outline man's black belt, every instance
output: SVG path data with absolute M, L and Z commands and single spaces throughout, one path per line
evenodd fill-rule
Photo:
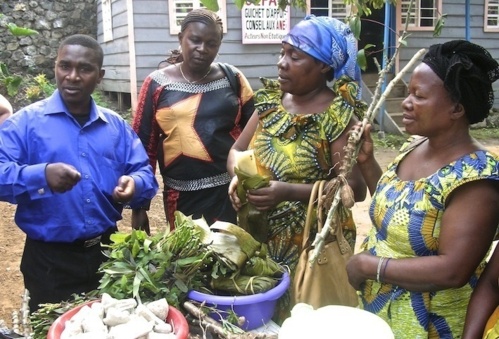
M 102 234 L 89 239 L 81 240 L 76 240 L 72 242 L 47 242 L 47 243 L 64 246 L 70 247 L 81 248 L 89 248 L 97 245 L 101 243 L 108 244 L 110 243 L 110 236 L 117 231 L 117 227 L 111 227 Z
M 102 235 L 100 235 L 93 238 L 85 240 L 77 240 L 71 243 L 68 243 L 68 245 L 73 245 L 76 247 L 82 247 L 87 248 L 92 247 L 100 243 L 102 238 Z

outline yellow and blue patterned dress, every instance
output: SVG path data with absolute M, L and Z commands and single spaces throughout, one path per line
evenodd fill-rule
M 445 166 L 430 176 L 413 181 L 403 181 L 399 179 L 396 172 L 399 164 L 412 149 L 408 141 L 380 179 L 370 207 L 370 216 L 374 226 L 362 245 L 374 255 L 398 259 L 405 258 L 438 255 L 440 225 L 445 206 L 445 201 L 454 189 L 468 182 L 485 179 L 499 180 L 499 158 L 491 153 L 484 151 L 478 151 L 468 154 Z M 419 338 L 461 338 L 466 310 L 473 289 L 485 265 L 483 260 L 468 283 L 461 288 L 444 290 L 436 292 L 413 292 L 391 285 L 368 280 L 361 292 L 361 299 L 363 308 L 384 318 L 391 327 L 397 339 L 402 338 L 412 339 Z

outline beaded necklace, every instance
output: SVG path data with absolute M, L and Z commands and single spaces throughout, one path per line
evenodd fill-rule
M 179 66 L 180 72 L 181 74 L 185 81 L 186 81 L 191 84 L 194 84 L 199 82 L 203 80 L 210 74 L 212 69 L 210 64 L 210 67 L 208 71 L 204 76 L 199 79 L 194 81 L 189 81 L 191 80 L 187 79 L 183 72 L 182 67 L 183 63 Z

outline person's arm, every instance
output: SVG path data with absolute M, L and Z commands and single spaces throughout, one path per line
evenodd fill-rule
M 332 168 L 335 172 L 337 176 L 340 174 L 340 166 L 345 156 L 345 147 L 347 144 L 350 130 L 353 128 L 357 121 L 355 118 L 353 118 L 343 133 L 335 140 L 331 144 L 331 150 L 332 160 L 333 164 L 338 164 Z M 366 184 L 358 166 L 354 165 L 351 171 L 347 176 L 348 182 L 354 193 L 355 201 L 363 201 L 366 196 Z
M 374 156 L 374 144 L 371 135 L 371 130 L 372 126 L 368 123 L 365 127 L 364 132 L 362 138 L 360 142 L 362 143 L 357 158 L 357 168 L 362 175 L 372 197 L 374 193 L 378 182 L 381 177 L 382 173 L 381 167 L 379 165 Z M 357 123 L 351 130 L 359 130 L 361 123 Z
M 486 180 L 480 180 L 464 184 L 454 190 L 446 205 L 442 218 L 437 255 L 412 258 L 386 260 L 382 266 L 382 281 L 388 283 L 399 286 L 410 291 L 426 292 L 461 287 L 467 283 L 486 253 L 492 242 L 499 220 L 499 213 L 497 209 L 499 205 L 499 183 Z M 377 276 L 377 268 L 381 258 L 363 252 L 352 257 L 347 264 L 349 279 L 354 288 L 359 289 L 362 283 L 368 279 L 375 280 Z
M 232 204 L 233 208 L 237 211 L 241 206 L 241 202 L 238 196 L 236 191 L 238 183 L 238 179 L 235 173 L 234 168 L 236 164 L 236 153 L 240 151 L 245 151 L 248 147 L 251 140 L 256 130 L 259 120 L 258 113 L 256 109 L 246 125 L 241 134 L 232 146 L 229 152 L 227 160 L 227 170 L 232 179 L 229 185 L 228 194 Z
M 149 159 L 149 163 L 154 174 L 156 170 L 157 156 L 157 147 L 159 140 L 159 127 L 156 121 L 154 107 L 155 107 L 154 98 L 156 92 L 161 90 L 159 85 L 150 76 L 145 79 L 140 91 L 138 101 L 137 107 L 132 124 L 133 129 L 140 139 Z M 145 201 L 142 206 L 138 206 L 132 209 L 132 213 L 131 224 L 133 229 L 144 230 L 149 234 L 150 230 L 149 221 L 147 213 L 150 206 L 150 201 Z
M 0 94 L 0 124 L 1 124 L 9 117 L 13 114 L 13 109 L 10 103 L 4 96 Z
M 233 66 L 236 69 L 237 73 L 236 77 L 238 78 L 239 92 L 240 106 L 241 104 L 240 111 L 241 116 L 238 123 L 242 130 L 245 128 L 248 122 L 251 118 L 255 110 L 254 92 L 249 82 L 245 76 L 240 70 Z
M 499 284 L 498 280 L 499 276 L 499 248 L 496 247 L 490 260 L 481 276 L 475 289 L 472 295 L 468 306 L 467 311 L 463 334 L 463 339 L 470 339 L 481 338 L 485 328 L 487 321 L 499 304 Z
M 18 114 L 16 124 L 9 120 L 5 122 L 0 128 L 0 174 L 0 201 L 4 201 L 17 204 L 23 201 L 49 198 L 56 193 L 52 191 L 46 177 L 46 168 L 48 164 L 45 162 L 30 164 L 29 144 L 31 140 L 25 134 L 28 129 L 26 125 L 29 120 L 30 115 L 25 113 L 22 108 Z
M 254 111 L 253 115 L 251 117 L 243 130 L 241 134 L 234 143 L 231 148 L 228 155 L 227 162 L 227 170 L 231 177 L 235 176 L 234 168 L 236 164 L 236 153 L 242 151 L 246 151 L 253 136 L 256 130 L 259 121 L 258 112 Z
M 128 191 L 126 190 L 121 193 L 121 202 L 128 202 L 131 208 L 134 209 L 139 208 L 150 202 L 156 194 L 158 190 L 158 183 L 151 165 L 150 165 L 148 157 L 140 140 L 136 134 L 124 120 L 125 130 L 122 136 L 124 144 L 126 144 L 125 149 L 124 171 L 123 175 L 126 177 L 130 177 L 134 180 L 133 194 L 130 196 L 124 197 Z M 120 182 L 116 184 L 120 187 Z
M 156 103 L 154 98 L 158 96 L 162 89 L 160 85 L 149 75 L 144 81 L 139 94 L 137 106 L 132 123 L 132 128 L 139 138 L 149 158 L 149 162 L 155 172 L 156 168 L 160 130 L 157 122 L 155 116 Z

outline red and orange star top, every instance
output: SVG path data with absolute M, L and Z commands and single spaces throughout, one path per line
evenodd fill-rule
M 168 137 L 164 141 L 164 146 L 169 147 L 164 153 L 164 165 L 167 166 L 177 158 L 182 155 L 197 159 L 204 161 L 211 162 L 212 160 L 202 141 L 194 127 L 195 118 L 202 98 L 202 94 L 196 94 L 176 103 L 172 106 L 159 109 L 156 115 L 158 124 Z

